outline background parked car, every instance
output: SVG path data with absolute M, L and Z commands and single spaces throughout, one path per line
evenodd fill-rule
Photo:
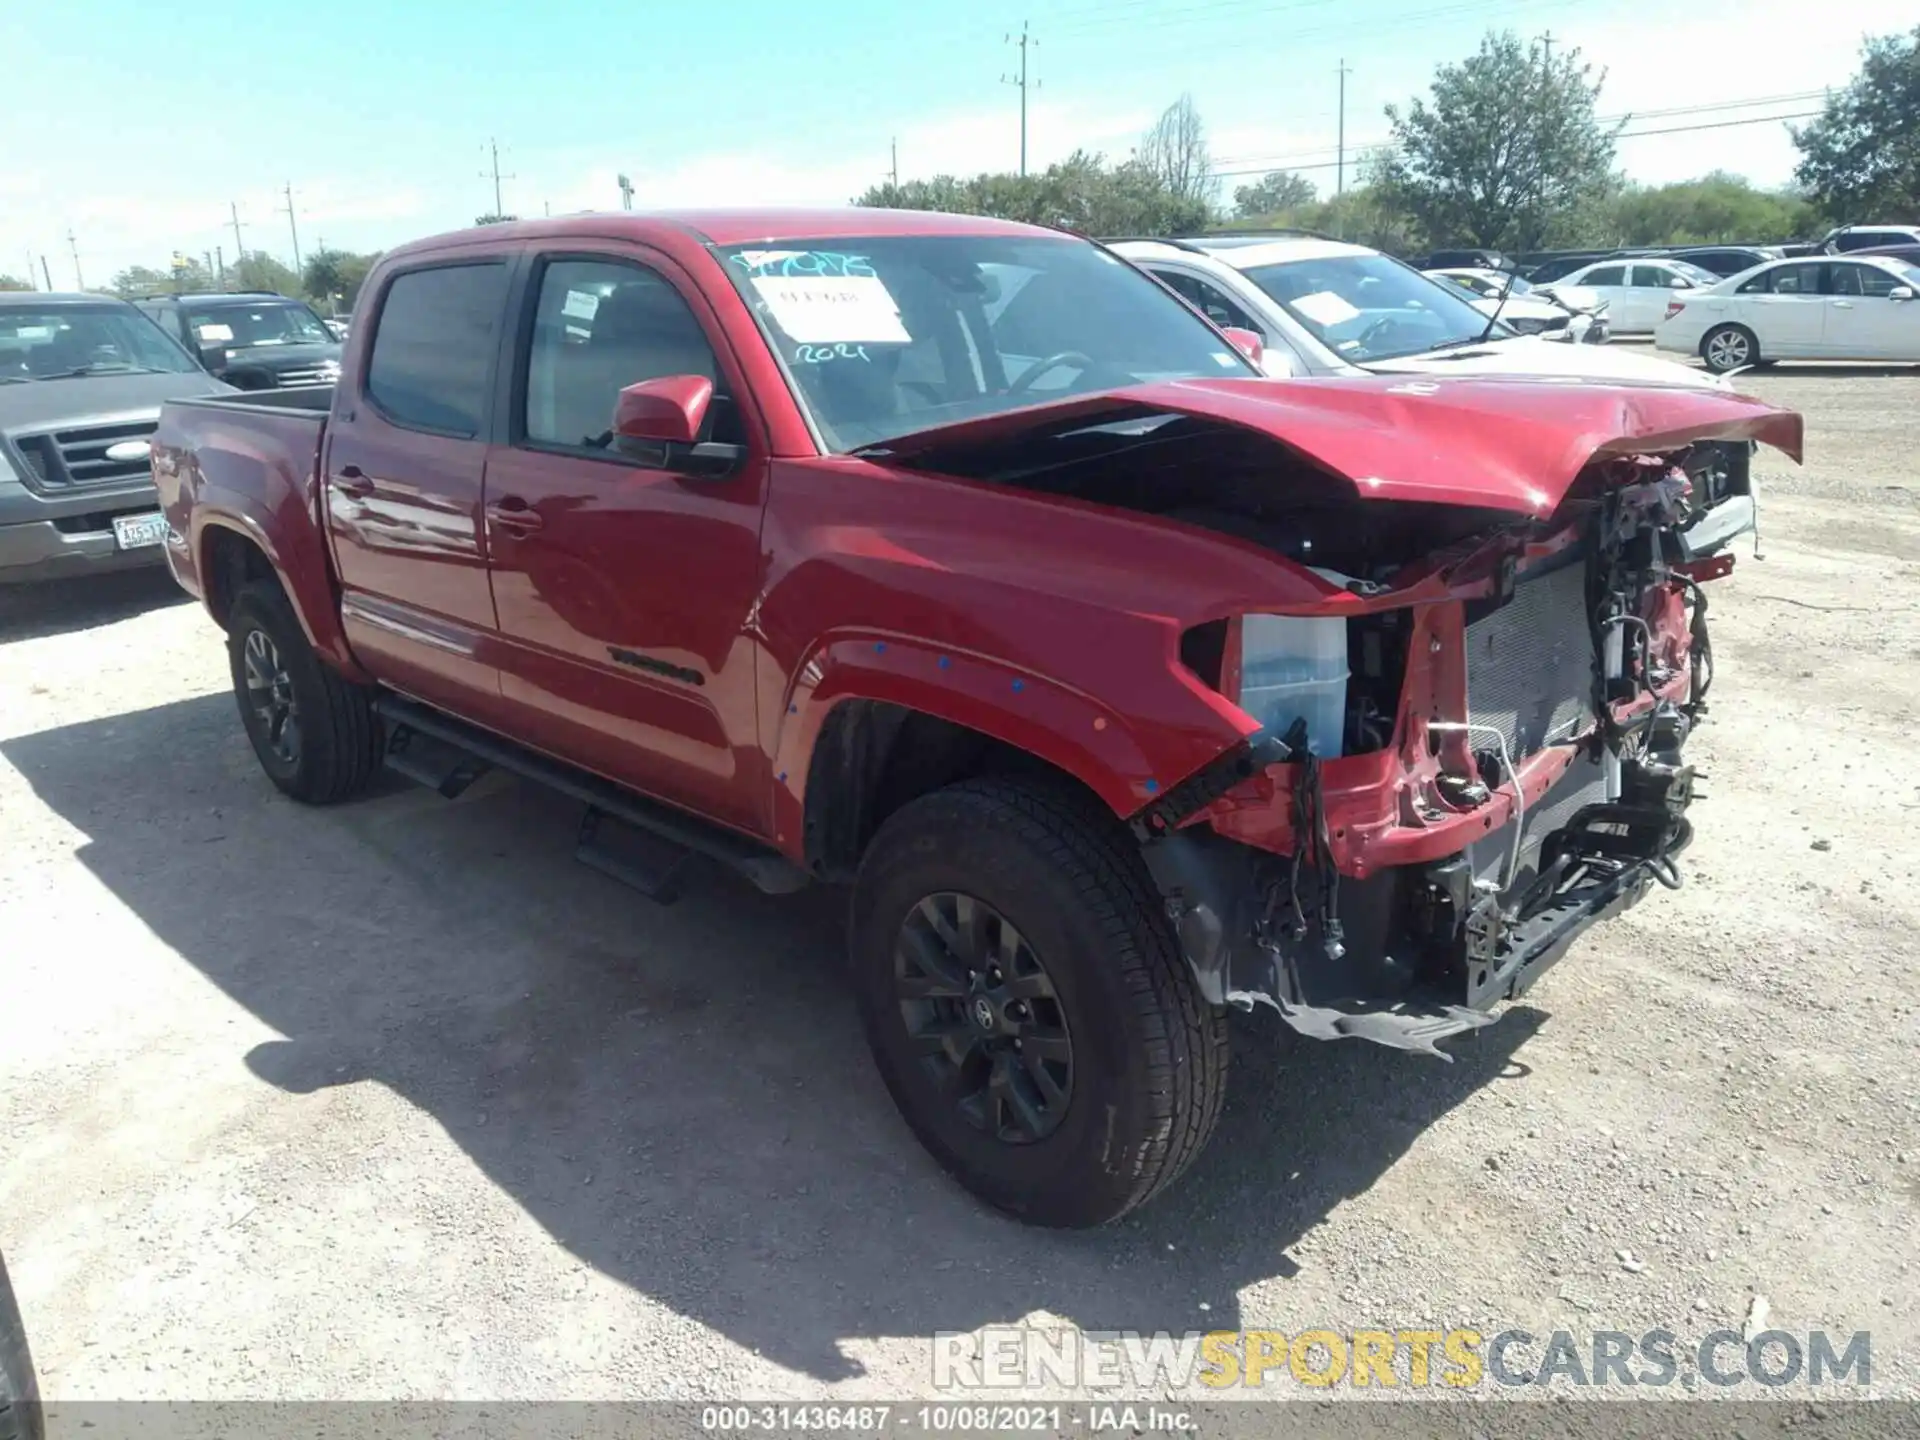
M 0 1256 L 0 1440 L 44 1440 L 43 1418 L 35 1370 L 20 1313 L 5 1266 L 4 1258 Z
M 35 581 L 157 563 L 163 558 L 165 531 L 149 466 L 148 439 L 155 428 L 162 399 L 228 393 L 229 387 L 208 375 L 190 354 L 130 303 L 103 295 L 0 292 L 0 583 Z
M 243 390 L 332 383 L 339 375 L 341 340 L 305 302 L 271 293 L 155 296 L 136 301 L 141 309 L 198 356 L 209 371 Z
M 1608 260 L 1583 268 L 1566 277 L 1566 283 L 1583 287 L 1607 302 L 1610 327 L 1615 335 L 1651 334 L 1665 314 L 1667 302 L 1676 291 L 1689 291 L 1717 283 L 1721 277 L 1681 259 L 1642 257 L 1631 261 Z
M 1896 259 L 1912 265 L 1920 265 L 1920 243 L 1882 246 L 1854 252 L 1855 256 L 1883 256 Z
M 1909 225 L 1854 225 L 1831 230 L 1820 242 L 1821 251 L 1830 254 L 1842 254 L 1889 245 L 1920 244 L 1920 227 Z
M 1657 348 L 1699 354 L 1715 373 L 1791 358 L 1893 361 L 1920 359 L 1920 268 L 1890 257 L 1857 255 L 1842 259 L 1773 261 L 1757 271 L 1673 298 L 1654 335 Z
M 1742 246 L 1719 246 L 1715 247 L 1687 247 L 1671 251 L 1672 258 L 1686 261 L 1723 278 L 1735 276 L 1773 259 L 1782 258 L 1782 252 L 1778 247 Z
M 1593 305 L 1583 307 L 1568 303 L 1552 290 L 1537 289 L 1510 272 L 1476 270 L 1442 269 L 1422 272 L 1462 291 L 1482 314 L 1499 317 L 1502 324 L 1521 334 L 1576 343 L 1602 343 L 1607 337 L 1606 325 L 1592 314 Z

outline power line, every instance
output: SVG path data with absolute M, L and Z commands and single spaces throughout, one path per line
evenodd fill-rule
M 1694 132 L 1809 118 L 1820 113 L 1815 110 L 1714 122 L 1706 122 L 1651 130 L 1623 131 L 1616 139 L 1629 139 Z M 1216 178 L 1227 179 L 1266 175 L 1275 167 L 1300 172 L 1336 168 L 1336 159 L 1309 163 L 1241 169 L 1220 170 L 1213 172 Z M 1391 139 L 1353 147 L 1362 151 L 1392 149 Z
M 1021 31 L 1017 40 L 1009 33 L 1006 37 L 1006 43 L 1017 44 L 1020 56 L 1019 72 L 1017 78 L 1002 75 L 1002 83 L 1015 84 L 1019 89 L 1020 118 L 1020 155 L 1019 174 L 1024 177 L 1027 173 L 1027 103 L 1029 86 L 1028 63 L 1029 50 L 1038 43 L 1029 36 L 1027 22 L 1023 21 Z M 1033 88 L 1037 88 L 1040 82 L 1032 81 Z
M 1626 124 L 1635 122 L 1807 101 L 1823 98 L 1823 91 L 1805 91 L 1595 117 L 1600 124 Z M 1221 157 L 1216 163 L 1228 166 L 1264 165 L 1269 169 L 1301 168 L 1289 162 L 1333 157 L 1330 163 L 1315 168 L 1338 168 L 1338 150 L 1349 147 L 1321 145 L 1309 149 L 1265 155 L 1256 154 Z M 1755 117 L 1730 123 L 1762 122 L 1766 120 L 1804 118 L 1798 115 Z M 1350 149 L 1376 149 L 1392 142 L 1383 140 Z M 1243 172 L 1217 171 L 1222 174 Z

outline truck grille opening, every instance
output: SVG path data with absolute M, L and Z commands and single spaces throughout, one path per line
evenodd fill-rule
M 15 443 L 27 464 L 27 480 L 36 488 L 51 490 L 113 484 L 151 475 L 150 464 L 145 454 L 129 459 L 109 459 L 106 452 L 120 442 L 147 440 L 157 428 L 157 420 L 150 419 L 111 425 L 70 429 L 16 437 Z
M 1470 722 L 1499 730 L 1514 763 L 1549 744 L 1564 741 L 1586 729 L 1594 719 L 1595 656 L 1586 603 L 1586 568 L 1578 560 L 1522 575 L 1509 602 L 1476 619 L 1470 606 L 1466 633 L 1468 709 Z M 1493 748 L 1475 734 L 1468 741 L 1475 751 Z

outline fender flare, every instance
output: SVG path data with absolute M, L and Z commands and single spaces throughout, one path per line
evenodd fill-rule
M 1041 759 L 1083 783 L 1121 819 L 1128 818 L 1186 776 L 1157 771 L 1137 726 L 1121 713 L 1082 692 L 1001 658 L 939 647 L 921 640 L 873 632 L 838 634 L 820 642 L 797 671 L 782 708 L 773 752 L 774 812 L 776 840 L 789 854 L 802 854 L 808 780 L 814 752 L 831 712 L 844 701 L 865 700 L 892 704 L 972 730 Z M 1225 703 L 1195 682 L 1195 689 L 1220 718 L 1216 753 L 1228 750 L 1241 738 Z
M 190 546 L 205 598 L 210 610 L 216 577 L 207 562 L 215 531 L 239 535 L 262 553 L 285 591 L 304 634 L 316 651 L 349 678 L 364 683 L 370 679 L 350 650 L 339 616 L 338 599 L 327 563 L 323 539 L 316 536 L 311 547 L 318 554 L 296 558 L 281 550 L 259 518 L 241 509 L 202 506 L 195 508 Z

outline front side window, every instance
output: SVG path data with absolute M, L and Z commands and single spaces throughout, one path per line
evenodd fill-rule
M 1383 255 L 1359 253 L 1289 261 L 1250 268 L 1243 273 L 1314 336 L 1343 359 L 1360 364 L 1473 343 L 1489 333 L 1489 320 L 1466 294 Z M 1505 339 L 1512 333 L 1495 326 L 1491 336 Z
M 741 438 L 710 341 L 684 298 L 659 273 L 635 263 L 564 259 L 546 265 L 542 276 L 527 367 L 523 421 L 525 439 L 539 445 L 605 450 L 610 443 L 612 418 L 620 390 L 642 381 L 689 373 L 716 381 L 715 401 L 709 412 L 710 438 L 738 444 Z
M 487 410 L 487 390 L 507 293 L 507 266 L 498 261 L 444 266 L 400 273 L 388 285 L 378 317 L 366 380 L 366 395 L 386 417 L 400 425 L 470 438 L 478 434 Z
M 1912 284 L 1911 280 L 1895 273 L 1893 269 L 1884 269 L 1878 266 L 1859 264 L 1838 264 L 1831 267 L 1832 279 L 1832 293 L 1839 295 L 1856 295 L 1865 298 L 1887 298 L 1899 286 Z
M 1204 377 L 1251 377 L 1260 373 L 1180 300 L 1133 267 L 1084 240 L 1046 235 L 912 235 L 770 242 L 715 251 L 790 377 L 797 397 L 830 451 L 849 452 L 933 427 L 1063 398 L 1152 381 Z
M 46 306 L 10 305 L 0 309 L 0 378 L 43 379 L 139 372 L 186 373 L 199 368 L 195 361 L 152 320 L 128 304 Z

